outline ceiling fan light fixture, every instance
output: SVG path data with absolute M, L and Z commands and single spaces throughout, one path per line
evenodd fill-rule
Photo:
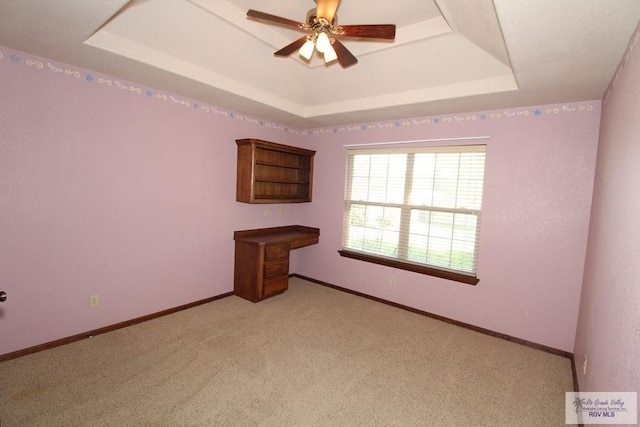
M 329 63 L 337 59 L 337 54 L 335 50 L 331 44 L 330 44 L 325 48 L 324 55 L 324 59 L 325 63 Z
M 315 45 L 312 39 L 309 38 L 303 45 L 300 49 L 299 52 L 300 56 L 301 56 L 307 60 L 310 60 L 314 50 Z
M 328 49 L 332 48 L 331 43 L 328 36 L 326 32 L 323 31 L 318 34 L 316 45 L 316 50 L 317 48 L 318 52 L 323 53 Z
M 344 69 L 356 64 L 359 60 L 341 43 L 340 38 L 378 39 L 395 40 L 396 24 L 347 25 L 338 26 L 336 10 L 342 0 L 314 0 L 317 6 L 308 12 L 306 22 L 301 22 L 259 11 L 252 9 L 248 10 L 247 17 L 304 31 L 311 34 L 301 37 L 274 53 L 275 56 L 284 57 L 291 55 L 297 50 L 302 57 L 310 61 L 315 50 L 324 55 L 325 64 L 337 59 Z

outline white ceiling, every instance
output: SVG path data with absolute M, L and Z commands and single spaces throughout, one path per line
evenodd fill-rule
M 338 10 L 339 24 L 397 24 L 396 41 L 386 42 L 342 38 L 344 44 L 359 60 L 357 65 L 344 69 L 336 62 L 326 66 L 318 56 L 307 63 L 294 54 L 287 58 L 274 57 L 272 53 L 302 36 L 303 32 L 246 18 L 248 8 L 303 22 L 315 3 L 311 0 L 99 0 L 0 0 L 0 45 L 100 72 L 125 80 L 297 128 L 306 128 L 438 114 L 601 99 L 640 18 L 640 0 L 397 0 L 385 2 L 342 0 Z

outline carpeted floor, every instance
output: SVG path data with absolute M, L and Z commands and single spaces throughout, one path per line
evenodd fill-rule
M 573 390 L 570 360 L 292 277 L 288 292 L 257 304 L 233 296 L 154 320 L 0 364 L 0 418 L 2 427 L 23 426 L 342 426 L 564 426 L 564 392 Z

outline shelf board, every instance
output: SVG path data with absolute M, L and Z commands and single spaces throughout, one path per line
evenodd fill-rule
M 310 166 L 304 166 L 286 165 L 278 163 L 273 162 L 257 161 L 256 160 L 256 165 L 261 165 L 275 167 L 290 169 L 310 170 Z
M 255 195 L 253 200 L 260 201 L 272 201 L 277 202 L 281 201 L 294 202 L 306 202 L 310 200 L 307 198 L 302 198 L 294 196 L 287 196 L 289 197 L 278 195 L 262 195 L 264 196 Z
M 281 179 L 283 180 L 273 179 L 260 179 L 256 178 L 254 182 L 273 183 L 283 184 L 296 185 L 307 185 L 310 183 L 308 180 L 300 181 L 296 181 Z

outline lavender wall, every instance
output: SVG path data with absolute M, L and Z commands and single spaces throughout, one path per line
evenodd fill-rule
M 310 131 L 304 143 L 317 150 L 313 205 L 303 207 L 300 216 L 323 231 L 319 246 L 311 247 L 298 266 L 301 274 L 422 310 L 569 352 L 573 350 L 587 237 L 600 115 L 600 101 L 457 115 Z M 337 252 L 341 247 L 346 152 L 342 145 L 364 143 L 468 136 L 490 136 L 487 145 L 487 158 L 478 275 L 480 282 L 476 287 L 341 257 Z M 390 285 L 390 276 L 396 276 L 396 284 Z
M 264 208 L 235 202 L 236 138 L 255 137 L 295 144 L 300 136 L 259 120 L 197 104 L 167 94 L 33 56 L 0 47 L 0 289 L 8 292 L 8 301 L 0 305 L 0 355 L 231 291 L 233 287 L 233 230 L 295 223 L 295 206 L 290 205 L 270 207 L 271 216 L 264 218 Z M 89 309 L 88 297 L 99 293 L 99 307 Z
M 572 352 L 586 244 L 600 112 L 600 101 L 435 117 L 293 132 L 274 124 L 231 113 L 116 79 L 0 47 L 0 275 L 10 300 L 0 305 L 0 355 L 233 290 L 233 230 L 295 223 L 321 227 L 320 244 L 293 251 L 291 270 L 297 273 L 562 350 Z M 345 154 L 342 144 L 472 135 L 490 135 L 479 266 L 480 285 L 474 287 L 340 257 Z M 270 216 L 264 217 L 265 207 L 235 203 L 235 138 L 254 137 L 317 149 L 313 204 L 268 206 Z M 87 297 L 100 294 L 100 306 L 90 309 Z M 389 286 L 389 276 L 397 276 L 397 285 Z
M 640 29 L 636 29 L 626 54 L 611 84 L 603 103 L 602 121 L 594 190 L 592 216 L 574 356 L 578 370 L 580 391 L 640 391 L 640 266 L 638 262 L 640 250 L 640 198 L 637 191 L 640 186 L 640 102 Z M 588 358 L 587 373 L 583 376 L 582 365 L 584 357 Z

